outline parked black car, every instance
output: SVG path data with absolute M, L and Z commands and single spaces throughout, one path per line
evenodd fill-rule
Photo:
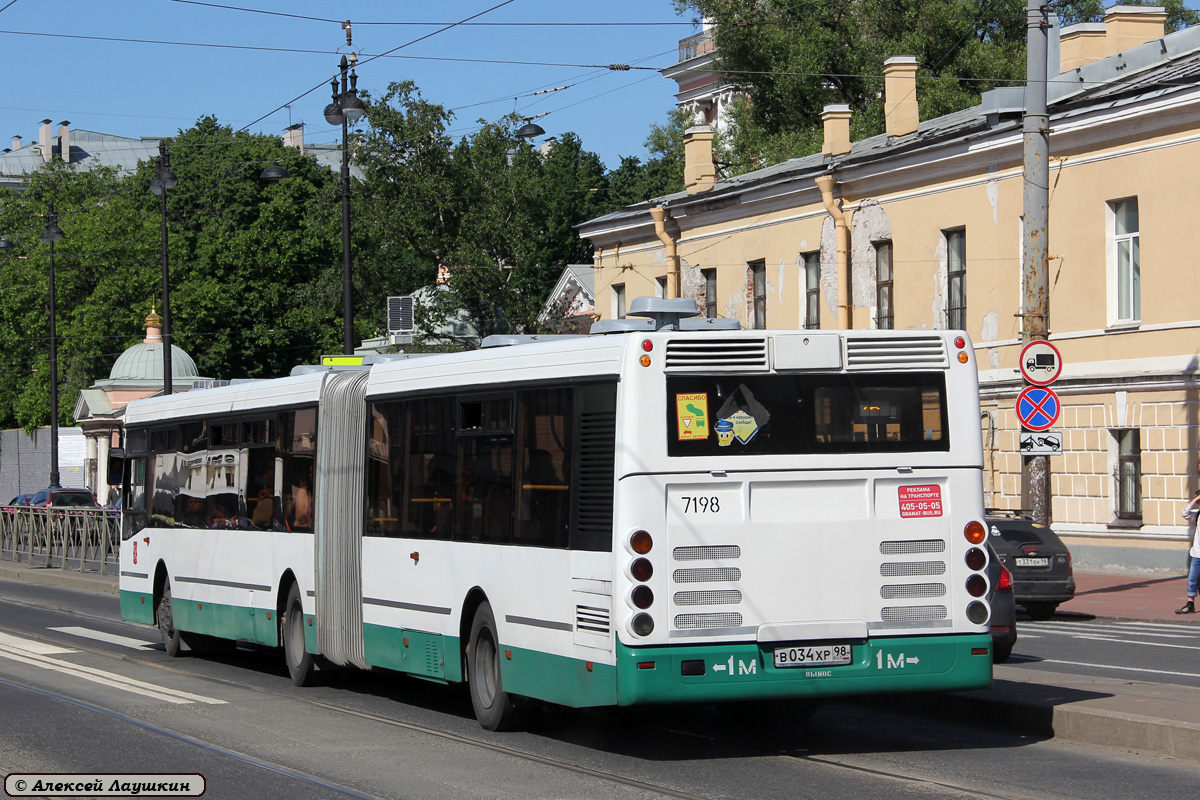
M 46 507 L 50 506 L 63 507 L 73 507 L 96 508 L 100 507 L 91 489 L 67 488 L 46 488 L 33 495 L 28 504 L 35 507 Z
M 1016 609 L 1011 572 L 1003 565 L 989 544 L 990 560 L 988 567 L 988 578 L 993 590 L 990 598 L 991 616 L 989 621 L 993 646 L 993 662 L 1004 662 L 1009 658 L 1017 640 Z
M 1070 553 L 1066 546 L 1050 527 L 1034 523 L 1030 516 L 1020 511 L 987 509 L 984 516 L 990 532 L 989 541 L 1002 564 L 1011 571 L 1016 604 L 1021 606 L 1033 620 L 1049 619 L 1060 604 L 1073 598 L 1076 590 Z

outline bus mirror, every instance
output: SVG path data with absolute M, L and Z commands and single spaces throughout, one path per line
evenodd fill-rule
M 108 480 L 110 484 L 121 484 L 123 477 L 125 461 L 124 452 L 122 448 L 113 448 L 109 450 L 108 459 L 108 465 L 107 470 Z

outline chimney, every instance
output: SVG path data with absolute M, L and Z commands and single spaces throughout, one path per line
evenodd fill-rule
M 910 56 L 894 56 L 884 61 L 885 95 L 885 126 L 888 137 L 893 138 L 905 136 L 917 131 L 919 123 L 919 114 L 916 91 L 917 58 Z
M 1106 28 L 1105 45 L 1105 56 L 1113 55 L 1163 37 L 1165 33 L 1166 12 L 1164 8 L 1159 6 L 1130 6 L 1118 5 L 1110 8 L 1105 13 L 1104 20 Z
M 50 163 L 53 154 L 52 147 L 51 119 L 45 119 L 41 121 L 39 128 L 39 146 L 44 163 Z
M 1106 23 L 1079 23 L 1062 29 L 1060 37 L 1060 61 L 1059 72 L 1062 74 L 1097 61 L 1106 56 Z
M 822 120 L 824 124 L 824 141 L 822 152 L 827 155 L 839 155 L 850 151 L 851 147 L 849 126 L 851 115 L 850 105 L 840 104 L 824 106 Z
M 21 149 L 22 145 L 22 137 L 19 135 L 14 135 L 12 139 L 11 150 L 14 151 Z
M 710 190 L 715 184 L 716 170 L 712 152 L 713 132 L 711 126 L 701 125 L 688 128 L 684 134 L 685 173 L 684 178 L 687 193 L 692 194 Z
M 69 121 L 65 120 L 59 123 L 59 153 L 61 158 L 64 163 L 70 163 L 70 140 Z
M 302 156 L 305 152 L 304 138 L 303 131 L 303 123 L 297 123 L 286 128 L 282 140 L 283 146 L 297 148 Z

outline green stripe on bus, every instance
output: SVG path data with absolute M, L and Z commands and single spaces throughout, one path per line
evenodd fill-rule
M 274 609 L 246 607 L 173 598 L 172 616 L 177 629 L 233 640 L 242 639 L 270 646 L 279 646 L 277 618 Z
M 843 666 L 775 668 L 772 644 L 683 645 L 633 648 L 617 643 L 618 703 L 625 706 L 648 702 L 692 702 L 800 697 L 814 698 L 897 692 L 948 691 L 990 688 L 992 677 L 991 638 L 988 634 L 970 635 L 882 638 L 853 642 L 852 663 Z
M 155 625 L 155 614 L 153 604 L 153 594 L 123 590 L 120 593 L 120 610 L 122 620 L 130 622 L 151 625 Z
M 440 634 L 402 629 L 367 623 L 363 625 L 364 653 L 367 664 L 440 680 L 457 681 L 462 679 L 458 661 L 458 637 L 444 637 Z

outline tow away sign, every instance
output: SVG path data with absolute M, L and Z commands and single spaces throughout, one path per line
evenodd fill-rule
M 1023 455 L 1055 455 L 1062 452 L 1062 434 L 1057 432 L 1038 432 L 1022 431 L 1019 438 L 1020 450 Z

